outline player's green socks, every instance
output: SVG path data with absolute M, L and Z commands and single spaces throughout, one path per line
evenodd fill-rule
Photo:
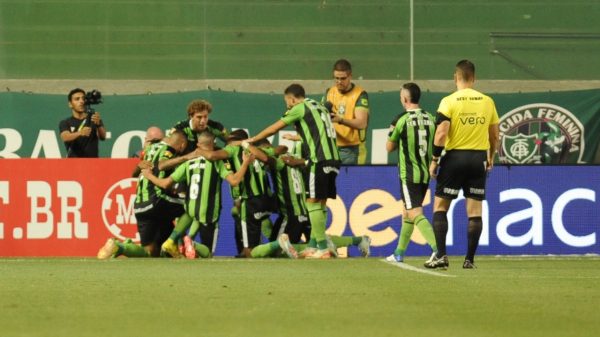
M 252 249 L 251 253 L 251 257 L 254 258 L 262 258 L 271 256 L 272 254 L 280 248 L 280 246 L 277 240 L 261 245 L 260 245 Z
M 338 236 L 330 235 L 330 240 L 334 243 L 336 247 L 340 248 L 341 247 L 355 246 L 361 243 L 362 237 L 350 236 Z
M 264 237 L 268 239 L 269 238 L 270 238 L 272 233 L 273 225 L 270 219 L 271 218 L 265 218 L 261 223 L 261 231 Z
M 207 258 L 211 257 L 211 252 L 209 248 L 205 245 L 201 244 L 197 242 L 194 242 L 194 248 L 197 253 L 199 257 L 206 258 Z
M 433 252 L 437 253 L 437 246 L 434 232 L 431 224 L 424 215 L 419 215 L 414 219 L 414 223 L 417 227 L 430 246 Z
M 178 242 L 188 228 L 189 228 L 193 221 L 193 219 L 189 214 L 188 216 L 187 212 L 178 218 L 176 225 L 171 234 L 169 238 L 173 240 L 174 242 Z
M 148 254 L 142 246 L 127 241 L 123 243 L 117 242 L 117 246 L 119 247 L 119 251 L 117 252 L 116 256 L 121 255 L 123 255 L 127 257 L 146 257 L 150 256 Z
M 319 203 L 315 203 L 307 202 L 307 207 L 311 224 L 312 231 L 311 234 L 311 241 L 313 237 L 316 241 L 318 248 L 322 250 L 327 248 L 327 244 L 325 236 L 325 232 L 326 220 L 323 210 L 323 206 Z
M 396 249 L 393 254 L 397 255 L 404 256 L 407 248 L 410 241 L 411 236 L 414 229 L 414 223 L 406 219 L 404 219 L 399 237 L 398 244 Z
M 193 240 L 196 236 L 198 232 L 200 227 L 200 222 L 195 219 L 194 218 L 190 228 L 188 232 L 188 236 Z

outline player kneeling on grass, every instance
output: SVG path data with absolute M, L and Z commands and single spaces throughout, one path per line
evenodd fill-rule
M 401 195 L 404 205 L 402 226 L 397 247 L 393 254 L 385 259 L 390 262 L 402 262 L 415 225 L 419 229 L 432 249 L 434 258 L 437 251 L 437 247 L 434 233 L 430 223 L 423 214 L 422 204 L 429 187 L 429 166 L 432 159 L 432 148 L 435 131 L 434 117 L 419 107 L 420 89 L 415 83 L 405 83 L 402 88 L 400 94 L 401 103 L 405 109 L 392 123 L 391 130 L 386 146 L 388 152 L 398 150 L 398 164 L 401 189 Z
M 188 187 L 186 198 L 186 210 L 187 214 L 198 221 L 202 227 L 208 228 L 201 239 L 205 242 L 211 242 L 210 246 L 214 246 L 214 234 L 217 227 L 221 209 L 221 189 L 222 179 L 227 180 L 230 185 L 237 186 L 242 180 L 249 166 L 255 160 L 253 155 L 244 153 L 242 163 L 238 171 L 234 173 L 228 169 L 223 161 L 219 160 L 211 161 L 201 156 L 188 161 L 180 165 L 168 178 L 158 178 L 148 170 L 142 170 L 143 175 L 154 184 L 164 189 L 168 189 L 176 183 L 185 181 Z M 184 240 L 186 257 L 195 258 L 197 254 L 202 257 L 209 257 L 212 251 L 205 245 L 194 242 L 187 236 Z M 162 246 L 163 251 L 174 257 L 182 257 L 176 244 L 177 240 L 185 230 L 176 227 L 169 238 Z M 198 137 L 198 148 L 207 151 L 213 151 L 215 136 L 209 132 L 202 132 Z
M 128 241 L 122 243 L 110 238 L 99 251 L 97 257 L 103 259 L 123 255 L 129 257 L 158 257 L 160 252 L 160 244 L 166 240 L 173 228 L 172 221 L 184 212 L 183 201 L 175 191 L 161 189 L 140 174 L 138 181 L 134 210 L 138 225 L 138 230 L 140 234 L 141 246 Z M 184 133 L 178 131 L 173 133 L 162 141 L 148 146 L 144 150 L 144 160 L 139 163 L 140 168 L 151 170 L 156 175 L 160 177 L 168 176 L 176 165 L 189 159 L 185 156 L 177 156 L 185 150 L 187 143 Z
M 301 157 L 302 147 L 301 138 L 296 135 L 286 134 L 284 138 L 295 142 L 292 153 L 288 154 L 275 150 L 269 157 L 268 163 L 278 202 L 280 216 L 275 223 L 271 240 L 275 240 L 276 236 L 284 233 L 288 234 L 291 244 L 300 244 L 301 236 L 304 235 L 306 239 L 310 240 L 311 227 L 306 204 L 306 195 L 303 172 L 306 168 L 306 160 Z M 333 256 L 337 256 L 337 247 L 358 246 L 362 256 L 367 257 L 370 253 L 370 238 L 366 236 L 359 237 L 351 236 L 326 236 L 328 248 Z M 258 141 L 259 149 L 263 150 L 266 148 L 259 143 L 264 142 L 266 147 L 271 147 L 267 140 Z M 296 249 L 301 251 L 308 245 L 295 245 Z

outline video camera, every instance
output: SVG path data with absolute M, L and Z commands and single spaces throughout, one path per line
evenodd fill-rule
M 87 124 L 91 126 L 91 117 L 95 112 L 95 111 L 92 107 L 92 105 L 102 104 L 102 97 L 101 92 L 95 89 L 93 89 L 85 94 L 84 101 L 86 111 L 87 115 Z
M 86 93 L 84 100 L 86 106 L 96 105 L 102 103 L 102 97 L 101 92 L 95 89 L 91 91 Z

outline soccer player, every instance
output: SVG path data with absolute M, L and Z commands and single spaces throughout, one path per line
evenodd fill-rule
M 465 269 L 474 269 L 474 258 L 482 229 L 482 202 L 485 198 L 485 189 L 487 174 L 493 167 L 493 162 L 499 139 L 498 116 L 493 99 L 473 89 L 475 78 L 475 65 L 467 60 L 460 60 L 455 67 L 454 80 L 458 91 L 443 98 L 438 109 L 437 122 L 430 173 L 432 177 L 437 177 L 437 181 L 434 204 L 433 226 L 439 252 L 424 264 L 428 268 L 447 268 L 449 264 L 446 254 L 446 237 L 448 229 L 447 211 L 453 199 L 457 198 L 459 191 L 463 190 L 466 201 L 466 211 L 468 219 L 468 249 L 463 265 Z M 446 155 L 441 157 L 443 149 Z
M 149 148 L 149 145 L 157 143 L 161 141 L 164 137 L 164 133 L 160 128 L 155 126 L 152 126 L 147 129 L 146 134 L 144 140 L 142 149 L 138 151 L 131 156 L 133 158 L 138 158 L 142 161 L 144 158 L 144 153 L 145 149 Z M 141 172 L 141 168 L 138 166 L 136 166 L 131 177 L 138 178 Z
M 103 259 L 124 255 L 128 257 L 158 257 L 160 253 L 160 246 L 169 236 L 173 228 L 172 221 L 183 213 L 183 201 L 173 191 L 161 189 L 143 176 L 139 176 L 134 209 L 141 241 L 141 247 L 129 242 L 122 243 L 110 238 L 98 253 L 98 258 Z M 171 170 L 158 168 L 166 161 L 173 161 L 174 157 L 183 152 L 187 145 L 187 139 L 182 132 L 176 131 L 159 143 L 151 144 L 144 152 L 145 169 L 152 168 L 153 174 L 161 178 L 170 175 Z M 185 160 L 187 156 L 181 156 L 176 160 Z
M 201 257 L 209 257 L 214 251 L 216 243 L 216 235 L 221 208 L 221 189 L 222 179 L 226 179 L 231 186 L 237 186 L 242 180 L 250 164 L 254 160 L 254 156 L 243 154 L 243 160 L 241 165 L 235 173 L 228 169 L 223 161 L 210 161 L 201 156 L 188 161 L 182 164 L 168 177 L 160 179 L 155 176 L 148 170 L 143 171 L 144 176 L 158 187 L 167 190 L 175 184 L 185 181 L 188 187 L 186 195 L 186 213 L 200 223 L 201 246 L 193 244 L 189 239 L 185 240 L 185 255 L 189 258 L 196 258 L 196 246 Z M 168 240 L 162 245 L 162 249 L 173 257 L 181 257 L 176 243 L 183 233 L 177 226 L 172 232 Z M 198 135 L 198 148 L 213 152 L 215 135 L 208 131 L 204 131 Z
M 294 233 L 288 230 L 290 241 L 294 244 L 299 244 L 301 233 L 310 241 L 310 221 L 303 219 L 308 215 L 297 210 L 307 209 L 305 206 L 297 208 L 295 205 L 306 205 L 306 196 L 302 170 L 306 168 L 306 160 L 302 159 L 302 142 L 300 137 L 296 134 L 286 134 L 283 138 L 295 142 L 291 155 L 285 155 L 277 158 L 278 166 L 275 170 L 274 178 L 273 179 L 279 199 L 281 214 L 290 214 L 285 217 L 278 218 L 273 229 L 280 229 L 279 222 L 302 229 L 299 233 Z M 327 235 L 328 248 L 333 255 L 337 257 L 337 248 L 352 246 L 357 246 L 362 256 L 367 258 L 370 254 L 370 245 L 371 239 L 367 236 L 341 236 Z M 286 184 L 282 182 L 286 181 L 283 175 L 284 169 L 289 177 Z M 292 207 L 294 211 L 294 216 L 288 212 Z M 292 200 L 293 207 L 285 206 Z M 300 190 L 303 192 L 299 194 L 295 193 Z M 299 174 L 293 174 L 295 170 Z M 283 184 L 282 189 L 278 187 Z M 280 161 L 286 165 L 281 165 Z M 293 180 L 293 184 L 288 183 Z M 283 183 L 279 184 L 279 180 Z
M 398 164 L 401 189 L 401 197 L 404 203 L 403 220 L 397 247 L 392 255 L 388 256 L 386 260 L 392 262 L 403 262 L 404 258 L 414 227 L 418 228 L 435 254 L 437 250 L 435 238 L 431 224 L 423 214 L 422 204 L 429 187 L 429 166 L 431 161 L 433 140 L 435 129 L 435 122 L 432 115 L 420 108 L 419 103 L 421 92 L 417 84 L 413 83 L 405 83 L 400 92 L 400 100 L 405 110 L 397 119 L 387 141 L 386 148 L 389 153 L 398 149 Z
M 228 132 L 226 128 L 219 122 L 209 119 L 209 115 L 212 111 L 212 106 L 207 100 L 198 99 L 190 102 L 187 108 L 188 119 L 179 122 L 169 131 L 180 130 L 185 134 L 188 140 L 188 144 L 184 152 L 186 154 L 195 150 L 198 136 L 202 131 L 207 130 L 212 133 L 218 138 L 225 142 Z
M 192 153 L 197 147 L 198 135 L 206 129 L 224 142 L 228 133 L 226 128 L 219 122 L 209 119 L 212 110 L 212 106 L 208 101 L 201 99 L 191 100 L 187 107 L 187 111 L 188 119 L 178 122 L 169 132 L 180 130 L 185 134 L 188 140 L 188 145 L 185 150 L 184 154 Z M 186 213 L 177 220 L 177 225 L 182 228 L 189 228 L 191 224 L 193 228 L 199 228 L 199 224 L 195 221 L 192 225 L 193 219 Z M 185 186 L 180 183 L 179 189 L 185 190 Z M 178 165 L 178 163 L 167 163 Z
M 282 145 L 274 149 L 268 141 L 264 139 L 255 143 L 257 147 L 255 151 L 262 151 L 266 156 L 266 163 L 268 167 L 274 187 L 275 195 L 278 201 L 278 207 L 279 215 L 269 239 L 272 241 L 276 240 L 280 235 L 284 233 L 288 234 L 291 242 L 298 243 L 302 234 L 307 232 L 310 228 L 310 224 L 308 220 L 308 212 L 306 209 L 306 197 L 302 175 L 301 167 L 305 166 L 305 160 L 285 153 L 288 148 Z
M 250 167 L 245 174 L 243 179 L 239 186 L 239 191 L 241 199 L 240 210 L 240 221 L 242 241 L 243 247 L 242 252 L 242 256 L 250 258 L 252 249 L 261 243 L 261 231 L 263 222 L 267 220 L 275 208 L 274 202 L 266 174 L 264 161 L 267 162 L 267 155 L 253 146 L 246 142 L 242 145 L 232 142 L 223 149 L 212 151 L 201 149 L 195 151 L 209 160 L 228 160 L 234 173 L 238 171 L 242 162 L 242 154 L 246 151 L 250 151 L 255 154 L 257 160 Z M 245 140 L 249 137 L 244 130 L 236 130 L 236 136 Z
M 342 164 L 349 164 L 353 165 L 366 163 L 366 131 L 368 124 L 369 112 L 368 93 L 361 87 L 352 83 L 352 68 L 350 62 L 344 59 L 341 59 L 335 62 L 333 69 L 333 75 L 335 82 L 334 86 L 327 89 L 321 103 L 325 106 L 331 109 L 331 119 L 334 124 L 337 136 L 337 144 Z
M 305 177 L 305 187 L 308 191 L 307 206 L 312 230 L 308 248 L 303 251 L 303 255 L 308 258 L 330 258 L 331 254 L 328 249 L 325 233 L 327 214 L 326 202 L 327 198 L 336 198 L 336 187 L 335 182 L 340 166 L 340 159 L 335 139 L 336 136 L 328 110 L 322 105 L 316 101 L 305 97 L 304 88 L 298 84 L 292 84 L 284 90 L 284 99 L 288 109 L 282 118 L 253 137 L 249 138 L 248 143 L 267 138 L 289 125 L 294 124 L 297 132 L 301 137 L 307 153 L 307 167 L 308 177 Z

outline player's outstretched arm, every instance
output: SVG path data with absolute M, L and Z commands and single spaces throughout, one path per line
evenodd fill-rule
M 297 134 L 285 134 L 281 137 L 284 139 L 292 141 L 300 141 L 302 140 L 300 136 Z
M 176 157 L 169 159 L 164 159 L 159 161 L 158 168 L 160 171 L 167 170 L 171 169 L 193 158 L 189 158 L 189 153 L 188 155 Z
M 259 148 L 248 143 L 248 142 L 245 141 L 241 143 L 243 148 L 247 150 L 254 155 L 256 159 L 264 163 L 267 163 L 269 158 L 268 159 L 268 155 Z
M 159 178 L 153 175 L 151 170 L 149 169 L 143 169 L 142 172 L 143 176 L 155 185 L 159 187 L 164 190 L 168 189 L 169 188 L 174 184 L 174 180 L 170 177 L 164 178 Z
M 274 134 L 287 126 L 282 120 L 279 120 L 274 123 L 268 127 L 263 130 L 253 137 L 249 138 L 247 141 L 251 143 L 260 140 L 264 139 Z
M 247 170 L 250 164 L 255 160 L 255 156 L 253 154 L 249 154 L 243 153 L 243 160 L 242 164 L 240 168 L 237 172 L 233 174 L 229 174 L 226 178 L 226 179 L 230 185 L 234 187 L 238 186 L 241 181 L 242 181 Z
M 291 156 L 282 156 L 280 157 L 287 166 L 294 167 L 302 167 L 306 166 L 306 160 L 302 159 L 303 158 L 298 158 Z
M 201 156 L 211 161 L 221 160 L 225 160 L 230 158 L 230 154 L 226 151 L 222 149 L 212 151 L 208 150 L 201 149 L 197 149 L 195 150 L 189 154 L 191 157 L 190 159 L 196 158 Z

